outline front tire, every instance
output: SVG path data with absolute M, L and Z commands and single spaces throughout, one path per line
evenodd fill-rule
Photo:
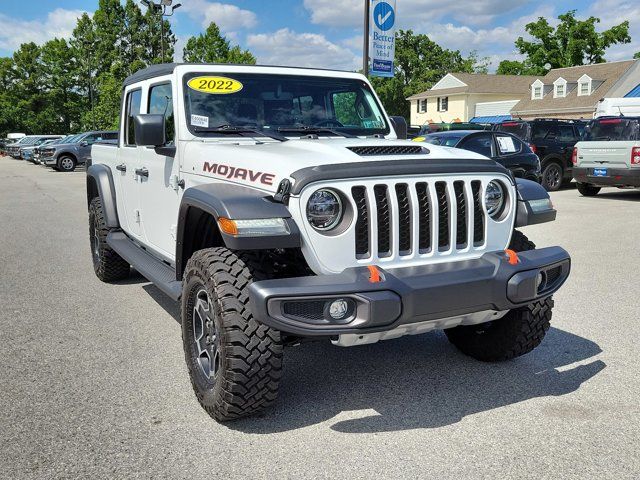
M 601 189 L 601 187 L 597 187 L 589 184 L 583 183 L 577 183 L 577 188 L 579 192 L 582 196 L 588 196 L 588 197 L 597 195 Z
M 112 249 L 107 243 L 106 239 L 110 229 L 106 224 L 101 199 L 97 197 L 91 200 L 89 207 L 89 232 L 94 272 L 99 279 L 104 282 L 112 282 L 124 279 L 128 277 L 130 272 L 130 265 Z
M 283 347 L 280 332 L 258 322 L 253 316 L 249 306 L 248 286 L 255 280 L 267 278 L 256 258 L 247 253 L 232 252 L 224 248 L 209 248 L 195 252 L 188 262 L 184 273 L 181 315 L 184 353 L 193 389 L 200 404 L 209 415 L 220 423 L 258 413 L 275 402 L 281 375 Z
M 463 353 L 477 360 L 491 362 L 509 360 L 523 355 L 531 351 L 540 344 L 549 328 L 554 304 L 551 296 L 523 307 L 509 311 L 506 315 L 497 320 L 477 325 L 467 325 L 445 330 L 448 340 Z M 509 248 L 517 252 L 535 249 L 535 244 L 519 231 L 514 230 Z
M 64 172 L 70 172 L 74 171 L 76 167 L 76 163 L 75 159 L 69 156 L 62 156 L 58 161 L 58 170 Z

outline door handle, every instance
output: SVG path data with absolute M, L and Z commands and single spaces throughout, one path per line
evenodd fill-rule
M 143 169 L 136 169 L 135 171 L 136 175 L 144 177 L 148 177 L 149 175 L 149 171 L 145 168 L 141 168 Z
M 120 164 L 115 167 L 116 169 L 117 170 L 121 172 L 126 172 L 126 166 L 123 162 L 123 164 Z

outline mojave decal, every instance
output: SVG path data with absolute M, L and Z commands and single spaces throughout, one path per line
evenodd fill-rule
M 275 175 L 270 173 L 255 171 L 251 169 L 239 168 L 223 164 L 204 162 L 203 168 L 203 172 L 214 174 L 229 179 L 238 179 L 245 180 L 256 183 L 260 183 L 266 185 L 273 185 Z

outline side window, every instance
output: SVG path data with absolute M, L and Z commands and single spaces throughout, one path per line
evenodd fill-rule
M 574 130 L 572 126 L 565 125 L 567 126 L 558 126 L 559 133 L 556 139 L 561 142 L 572 142 L 577 140 L 574 134 Z
M 458 147 L 467 150 L 475 152 L 488 157 L 492 157 L 492 136 L 489 132 L 485 134 L 476 134 L 466 138 L 462 140 Z
M 531 139 L 533 142 L 537 141 L 544 140 L 547 136 L 552 130 L 548 124 L 541 123 L 537 124 L 534 124 L 532 127 Z
M 135 146 L 135 137 L 134 122 L 133 120 L 136 115 L 140 114 L 141 102 L 141 97 L 142 93 L 140 89 L 128 92 L 126 102 L 126 130 L 125 146 Z
M 86 141 L 88 145 L 92 145 L 94 143 L 98 140 L 99 136 L 98 134 L 93 134 L 86 136 L 83 140 L 85 143 Z
M 511 155 L 520 152 L 522 149 L 522 142 L 518 139 L 511 136 L 505 135 L 496 135 L 496 140 L 500 156 L 501 155 Z
M 169 83 L 152 86 L 149 93 L 149 114 L 161 114 L 165 116 L 165 133 L 167 144 L 173 144 L 175 137 L 175 127 L 172 94 L 172 88 L 170 83 Z

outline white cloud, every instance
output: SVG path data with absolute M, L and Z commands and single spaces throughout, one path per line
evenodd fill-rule
M 482 0 L 450 2 L 439 0 L 397 0 L 398 20 L 400 25 L 404 28 L 412 28 L 413 24 L 426 21 L 433 22 L 446 18 L 473 25 L 488 25 L 500 16 L 513 11 L 518 8 L 530 3 L 530 0 Z M 363 22 L 364 7 L 362 0 L 343 0 L 337 4 L 335 0 L 304 0 L 304 7 L 310 11 L 312 23 L 340 27 L 344 26 L 359 27 Z
M 242 9 L 234 5 L 215 2 L 211 2 L 204 0 L 189 0 L 184 2 L 183 11 L 189 14 L 195 21 L 200 21 L 203 28 L 208 27 L 211 22 L 215 22 L 223 32 L 229 32 L 238 29 L 246 29 L 254 27 L 257 23 L 257 17 L 255 13 L 249 10 Z
M 54 38 L 68 38 L 71 36 L 76 24 L 77 20 L 84 12 L 80 10 L 67 10 L 58 8 L 49 12 L 44 20 L 22 20 L 10 17 L 4 14 L 0 13 L 0 50 L 13 51 L 18 48 L 20 44 L 33 41 L 38 44 L 42 44 Z
M 254 34 L 247 36 L 247 45 L 257 57 L 260 64 L 310 67 L 350 70 L 359 68 L 360 58 L 349 49 L 329 41 L 324 35 L 311 33 L 297 33 L 287 28 L 284 28 L 272 33 Z
M 621 0 L 598 0 L 591 5 L 587 13 L 601 19 L 600 27 L 605 30 L 626 20 L 630 23 L 629 31 L 631 38 L 631 43 L 627 44 L 613 46 L 607 52 L 605 56 L 608 60 L 624 60 L 632 58 L 635 52 L 640 52 L 640 5 L 637 1 Z

